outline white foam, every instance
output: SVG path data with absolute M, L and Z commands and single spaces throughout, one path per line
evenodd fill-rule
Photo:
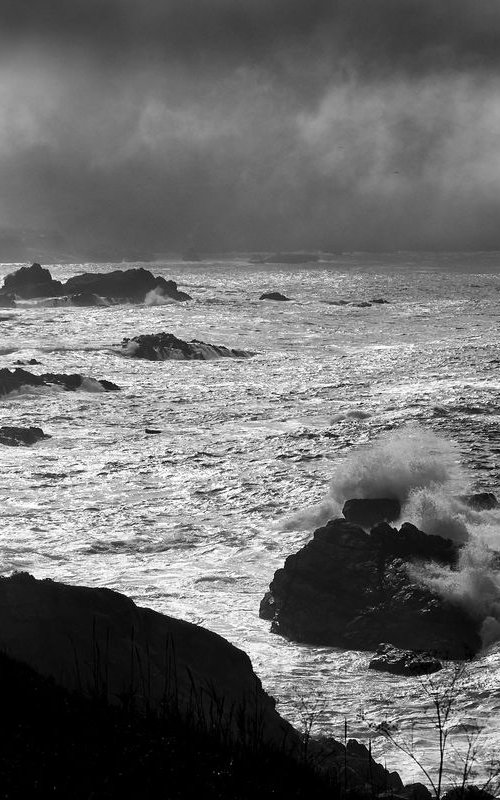
M 174 299 L 165 295 L 159 287 L 149 290 L 144 299 L 144 304 L 147 306 L 159 306 L 171 304 L 176 303 Z

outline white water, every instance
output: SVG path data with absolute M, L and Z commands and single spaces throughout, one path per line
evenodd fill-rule
M 341 736 L 346 716 L 350 735 L 366 740 L 374 723 L 386 717 L 407 732 L 418 722 L 415 746 L 427 766 L 435 764 L 436 736 L 420 681 L 367 672 L 368 654 L 297 645 L 270 634 L 269 623 L 258 619 L 258 605 L 276 569 L 309 538 L 316 524 L 334 514 L 349 493 L 391 493 L 407 501 L 403 518 L 469 541 L 459 587 L 444 573 L 421 577 L 484 608 L 486 640 L 497 639 L 495 580 L 479 542 L 498 546 L 498 520 L 495 512 L 474 513 L 452 499 L 468 489 L 500 492 L 499 361 L 498 329 L 499 255 L 350 256 L 312 267 L 251 265 L 238 260 L 191 264 L 172 262 L 150 265 L 153 272 L 175 280 L 195 299 L 187 303 L 77 308 L 28 302 L 0 316 L 0 367 L 34 357 L 42 363 L 31 371 L 79 372 L 91 378 L 106 378 L 123 387 L 119 393 L 35 389 L 0 399 L 1 424 L 39 425 L 54 437 L 31 448 L 1 448 L 2 572 L 18 569 L 74 583 L 109 586 L 131 595 L 138 603 L 203 624 L 247 650 L 267 690 L 278 699 L 280 712 L 300 726 L 303 717 L 314 713 L 314 731 Z M 460 688 L 456 714 L 485 727 L 480 739 L 482 777 L 500 741 L 500 649 L 495 644 L 472 665 Z M 119 355 L 121 338 L 164 330 L 186 340 L 196 339 L 258 353 L 252 359 L 236 360 L 146 362 Z M 375 735 L 372 747 L 408 779 L 421 779 L 409 761 Z M 49 266 L 55 278 L 116 267 L 112 265 Z M 391 303 L 364 308 L 330 305 L 338 299 L 360 301 L 383 296 Z M 293 302 L 258 301 L 262 291 L 282 291 Z M 161 429 L 162 435 L 147 436 L 145 428 Z M 392 431 L 398 438 L 384 445 L 384 436 Z M 413 466 L 404 456 L 411 449 Z M 4 264 L 1 275 L 14 269 Z

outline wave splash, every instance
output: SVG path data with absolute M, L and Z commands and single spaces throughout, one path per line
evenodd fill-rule
M 458 566 L 450 568 L 431 563 L 411 567 L 413 577 L 451 602 L 460 604 L 481 623 L 483 644 L 487 646 L 500 639 L 500 508 L 479 511 L 469 507 L 463 496 L 471 489 L 461 465 L 458 446 L 452 441 L 417 427 L 408 427 L 382 436 L 371 445 L 361 448 L 345 459 L 335 470 L 328 495 L 322 502 L 297 514 L 283 526 L 288 529 L 323 524 L 329 519 L 340 514 L 343 503 L 349 498 L 390 498 L 399 500 L 402 507 L 399 523 L 410 522 L 426 533 L 451 539 L 461 546 Z

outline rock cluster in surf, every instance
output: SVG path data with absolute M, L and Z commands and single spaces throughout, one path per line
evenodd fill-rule
M 459 549 L 456 544 L 439 536 L 429 536 L 407 522 L 398 530 L 385 523 L 380 523 L 367 532 L 361 527 L 343 519 L 336 519 L 315 531 L 313 539 L 298 552 L 288 557 L 283 568 L 276 571 L 268 592 L 261 602 L 260 616 L 272 620 L 272 631 L 300 642 L 373 651 L 380 642 L 388 642 L 399 648 L 415 650 L 432 650 L 442 657 L 457 658 L 469 657 L 480 650 L 479 623 L 460 606 L 448 602 L 412 577 L 411 565 L 422 562 L 432 562 L 451 567 L 457 564 Z
M 150 271 L 143 268 L 112 271 L 108 273 L 84 273 L 70 278 L 64 283 L 53 279 L 49 270 L 42 268 L 40 264 L 35 263 L 29 267 L 23 267 L 5 277 L 4 285 L 0 291 L 0 306 L 5 307 L 13 307 L 15 298 L 22 299 L 45 298 L 61 298 L 65 296 L 69 304 L 81 306 L 104 305 L 103 298 L 110 302 L 143 302 L 147 294 L 152 291 L 173 300 L 182 301 L 191 299 L 187 293 L 180 291 L 174 281 L 165 279 L 161 276 L 155 277 Z
M 0 369 L 0 396 L 27 387 L 43 387 L 51 385 L 57 385 L 68 391 L 73 391 L 83 388 L 100 391 L 119 391 L 120 387 L 110 381 L 104 379 L 98 380 L 77 374 L 44 373 L 40 375 L 36 375 L 21 368 L 17 368 L 12 371 L 6 368 Z
M 122 351 L 125 355 L 137 358 L 156 361 L 161 360 L 210 360 L 216 358 L 249 358 L 253 353 L 237 349 L 228 348 L 224 346 L 205 343 L 197 340 L 186 341 L 179 339 L 170 333 L 162 332 L 155 334 L 146 334 L 124 339 L 121 345 Z

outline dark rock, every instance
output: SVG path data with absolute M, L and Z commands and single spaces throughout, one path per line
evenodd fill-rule
M 373 304 L 389 304 L 389 301 L 385 300 L 387 299 L 380 298 L 376 298 L 378 299 L 372 299 L 371 302 Z
M 14 363 L 17 365 L 23 366 L 26 365 L 39 365 L 42 363 L 33 358 L 26 362 L 19 360 Z
M 495 796 L 483 788 L 472 785 L 473 786 L 456 787 L 452 789 L 444 794 L 442 800 L 495 800 Z M 498 794 L 496 796 L 498 799 Z
M 0 293 L 0 308 L 15 308 L 16 304 L 15 299 L 13 295 L 8 293 Z
M 85 385 L 85 381 L 90 381 L 98 385 L 105 391 L 116 391 L 121 388 L 110 381 L 104 380 L 100 380 L 88 379 L 78 374 L 64 374 L 46 373 L 38 375 L 33 374 L 21 368 L 17 368 L 11 372 L 8 368 L 0 369 L 0 395 L 4 395 L 26 386 L 41 387 L 49 385 L 61 385 L 64 389 L 72 391 L 80 388 Z M 91 385 L 87 388 L 92 388 Z
M 430 653 L 425 651 L 403 650 L 394 647 L 390 644 L 379 644 L 376 654 L 371 660 L 368 667 L 375 670 L 388 672 L 392 674 L 413 676 L 427 674 L 431 674 L 443 668 L 441 662 Z
M 125 724 L 133 731 L 139 729 L 147 747 L 128 750 L 134 759 L 130 775 L 126 770 L 125 782 L 139 770 L 138 754 L 144 752 L 144 765 L 151 770 L 153 742 L 145 736 L 142 720 L 152 719 L 158 735 L 162 735 L 162 720 L 181 730 L 186 723 L 190 724 L 188 769 L 201 757 L 198 730 L 214 736 L 225 747 L 235 739 L 241 749 L 250 748 L 257 754 L 257 768 L 266 769 L 266 763 L 298 756 L 304 764 L 303 737 L 277 713 L 274 700 L 264 691 L 247 655 L 218 635 L 199 626 L 135 605 L 128 597 L 108 589 L 70 586 L 48 580 L 37 580 L 25 572 L 0 578 L 0 651 L 8 654 L 9 662 L 0 654 L 0 676 L 12 695 L 12 686 L 19 687 L 25 664 L 36 672 L 27 682 L 63 716 L 74 714 L 75 703 L 82 704 L 86 695 L 93 699 L 94 711 L 86 710 L 83 741 L 87 751 L 94 713 L 102 720 L 108 713 L 130 712 Z M 365 746 L 351 739 L 344 745 L 332 739 L 312 740 L 308 741 L 308 757 L 341 785 L 363 790 L 404 790 L 399 776 L 374 762 Z M 34 726 L 31 710 L 28 719 L 18 712 L 25 696 L 15 698 L 14 719 L 16 768 L 21 750 Z M 39 729 L 50 739 L 54 734 L 46 717 L 34 731 L 34 741 L 40 741 Z M 162 739 L 163 758 L 167 760 L 175 744 L 171 733 Z M 212 767 L 201 795 L 214 797 L 213 756 Z M 241 797 L 286 796 L 280 792 L 247 794 L 248 783 Z M 56 696 L 59 686 L 72 692 L 61 703 Z M 110 738 L 123 734 L 115 715 Z M 316 797 L 313 783 L 299 796 Z M 222 782 L 220 797 L 240 797 L 222 789 L 230 784 Z M 164 796 L 164 792 L 143 794 L 140 789 L 133 796 Z M 25 755 L 29 765 L 38 751 L 34 748 Z M 66 750 L 61 748 L 58 779 Z M 109 775 L 117 767 L 113 759 L 112 768 L 104 762 Z M 274 751 L 266 754 L 262 748 L 270 745 Z M 79 731 L 78 716 L 72 723 Z M 45 686 L 35 675 L 47 679 Z M 191 795 L 180 790 L 179 797 Z M 129 797 L 126 791 L 115 796 Z M 25 792 L 15 796 L 33 796 Z M 36 776 L 40 786 L 41 773 Z
M 117 270 L 107 273 L 85 273 L 68 279 L 64 286 L 65 293 L 73 295 L 95 295 L 123 301 L 138 302 L 143 302 L 146 296 L 150 291 L 155 290 L 165 296 L 175 300 L 182 301 L 191 299 L 189 295 L 177 289 L 177 284 L 171 280 L 166 280 L 162 277 L 155 277 L 150 271 L 143 268 L 136 269 Z
M 341 512 L 348 521 L 363 526 L 361 527 L 370 528 L 380 522 L 385 521 L 394 521 L 398 519 L 401 513 L 401 507 L 398 499 L 384 498 L 375 498 L 371 499 L 350 499 L 346 501 Z
M 268 292 L 261 295 L 259 299 L 262 300 L 284 301 L 288 301 L 291 299 L 284 295 L 279 292 Z
M 366 301 L 361 301 L 363 302 L 356 303 L 352 303 L 353 306 L 362 308 L 371 307 L 372 304 L 371 303 Z
M 247 351 L 232 349 L 222 346 L 209 344 L 194 339 L 189 342 L 176 338 L 173 334 L 163 332 L 156 334 L 146 334 L 131 338 L 127 338 L 122 341 L 122 349 L 126 355 L 149 360 L 207 360 L 224 357 L 241 358 L 249 357 L 254 354 Z
M 295 554 L 288 557 L 283 568 L 276 571 L 269 591 L 261 602 L 260 616 L 272 620 L 272 631 L 300 642 L 374 651 L 380 641 L 389 641 L 398 648 L 417 650 L 430 650 L 442 657 L 469 657 L 480 649 L 479 621 L 473 618 L 460 606 L 448 601 L 415 580 L 409 568 L 414 562 L 435 560 L 453 567 L 457 562 L 459 550 L 454 543 L 437 536 L 428 536 L 410 524 L 403 525 L 399 532 L 385 523 L 376 526 L 370 534 L 344 519 L 336 519 L 315 531 L 313 539 Z
M 329 305 L 340 306 L 345 306 L 349 305 L 349 301 L 345 300 L 337 300 L 333 301 L 326 301 Z
M 51 438 L 49 435 L 45 434 L 41 428 L 37 427 L 31 427 L 27 428 L 21 427 L 2 426 L 0 429 L 0 444 L 9 446 L 30 445 L 47 438 Z
M 156 429 L 152 429 L 146 428 L 145 431 L 146 434 L 150 434 L 152 435 L 156 434 L 160 434 L 163 432 L 160 430 Z
M 459 499 L 467 505 L 477 511 L 490 510 L 498 507 L 498 501 L 495 495 L 490 492 L 482 492 L 473 494 L 460 496 Z
M 22 267 L 16 271 L 7 275 L 4 280 L 4 285 L 1 294 L 10 293 L 24 299 L 59 296 L 64 293 L 63 284 L 59 281 L 53 280 L 50 271 L 41 267 L 41 265 L 35 262 L 31 267 Z

